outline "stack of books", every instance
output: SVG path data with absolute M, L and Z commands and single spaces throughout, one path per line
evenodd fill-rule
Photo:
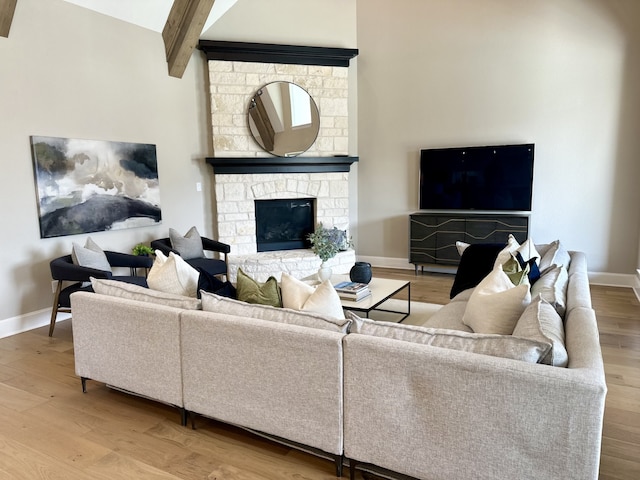
M 334 286 L 340 298 L 346 300 L 355 301 L 359 301 L 371 295 L 371 291 L 369 288 L 368 284 L 348 281 L 344 281 L 339 283 Z

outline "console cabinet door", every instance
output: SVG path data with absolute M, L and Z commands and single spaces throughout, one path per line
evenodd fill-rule
M 435 263 L 436 259 L 436 245 L 437 223 L 437 218 L 420 214 L 410 215 L 410 263 L 417 264 L 426 264 Z

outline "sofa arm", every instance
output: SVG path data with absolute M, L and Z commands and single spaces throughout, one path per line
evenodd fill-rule
M 606 385 L 598 368 L 560 368 L 350 333 L 345 340 L 345 456 L 361 462 L 370 463 L 411 476 L 436 480 L 472 478 L 485 479 L 526 479 L 557 478 L 581 480 L 597 479 Z

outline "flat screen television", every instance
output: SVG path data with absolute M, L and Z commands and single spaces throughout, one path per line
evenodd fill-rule
M 533 183 L 534 144 L 518 144 L 516 145 L 480 146 L 452 148 L 422 149 L 420 155 L 419 208 L 423 210 L 471 210 L 494 211 L 531 211 Z

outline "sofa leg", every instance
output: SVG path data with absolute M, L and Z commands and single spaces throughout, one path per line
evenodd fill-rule
M 186 427 L 189 415 L 189 413 L 185 408 L 181 407 L 180 409 L 181 419 L 181 426 Z
M 349 459 L 350 479 L 351 480 L 355 480 L 356 469 L 356 465 L 357 463 L 355 460 L 351 459 Z
M 339 455 L 335 457 L 336 475 L 338 477 L 342 477 L 343 465 L 344 456 L 343 455 Z
M 86 393 L 86 384 L 87 378 L 85 377 L 81 377 L 82 392 L 85 393 Z

